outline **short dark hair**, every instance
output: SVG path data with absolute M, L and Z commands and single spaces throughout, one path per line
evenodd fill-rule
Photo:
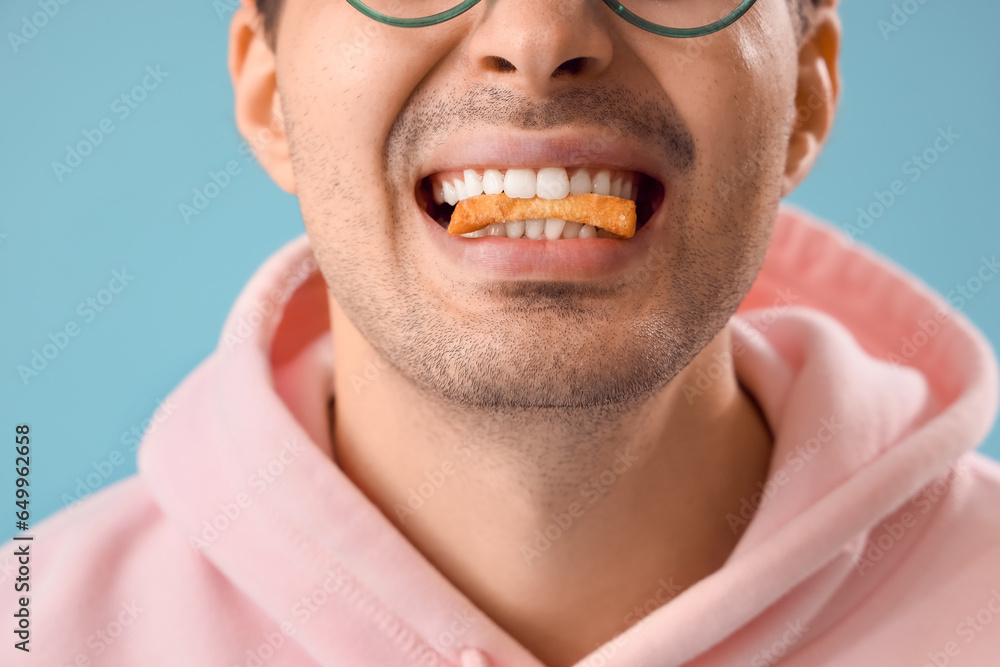
M 275 43 L 277 22 L 283 4 L 283 0 L 256 0 L 256 6 L 259 13 L 263 18 L 264 30 L 268 41 L 273 49 Z
M 275 41 L 277 23 L 284 0 L 256 0 L 257 11 L 263 16 L 265 34 L 273 49 Z M 800 20 L 800 35 L 805 34 L 809 28 L 810 22 L 811 10 L 831 0 L 788 0 L 793 4 Z

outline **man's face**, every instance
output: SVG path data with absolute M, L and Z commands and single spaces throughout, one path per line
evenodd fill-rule
M 749 289 L 764 257 L 779 202 L 795 105 L 797 54 L 793 22 L 784 0 L 761 0 L 736 24 L 711 36 L 689 40 L 657 36 L 625 23 L 600 2 L 487 0 L 455 19 L 433 27 L 406 29 L 375 23 L 342 1 L 286 0 L 277 43 L 277 82 L 304 222 L 332 296 L 363 336 L 383 358 L 425 392 L 468 405 L 494 409 L 557 406 L 636 406 L 674 377 L 718 333 Z M 592 179 L 605 169 L 633 181 L 640 226 L 632 239 L 595 238 L 547 240 L 449 236 L 445 230 L 449 208 L 433 202 L 443 176 L 462 176 L 464 171 L 553 168 L 565 168 L 569 177 L 582 167 Z

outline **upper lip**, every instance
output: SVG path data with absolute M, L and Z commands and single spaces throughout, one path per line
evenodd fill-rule
M 664 165 L 619 135 L 611 139 L 606 134 L 610 131 L 564 128 L 556 132 L 528 132 L 508 130 L 456 134 L 435 149 L 421 169 L 417 182 L 437 172 L 461 169 L 571 167 L 589 167 L 636 171 L 665 183 Z

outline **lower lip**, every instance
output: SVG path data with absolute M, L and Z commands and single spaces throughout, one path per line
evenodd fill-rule
M 611 277 L 620 274 L 645 261 L 649 249 L 652 223 L 660 216 L 662 204 L 632 238 L 626 240 L 602 238 L 546 240 L 514 239 L 495 237 L 470 238 L 450 235 L 419 206 L 417 207 L 431 241 L 447 262 L 465 271 L 474 271 L 482 276 L 498 279 L 508 279 L 558 281 L 576 281 Z

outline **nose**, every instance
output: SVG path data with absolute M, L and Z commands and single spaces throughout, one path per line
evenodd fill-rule
M 472 64 L 478 73 L 499 79 L 506 85 L 518 88 L 530 95 L 547 96 L 561 88 L 579 84 L 581 80 L 595 78 L 608 68 L 612 58 L 613 46 L 609 23 L 618 19 L 598 0 L 486 0 L 487 7 L 486 16 L 475 29 L 469 43 L 469 52 Z

